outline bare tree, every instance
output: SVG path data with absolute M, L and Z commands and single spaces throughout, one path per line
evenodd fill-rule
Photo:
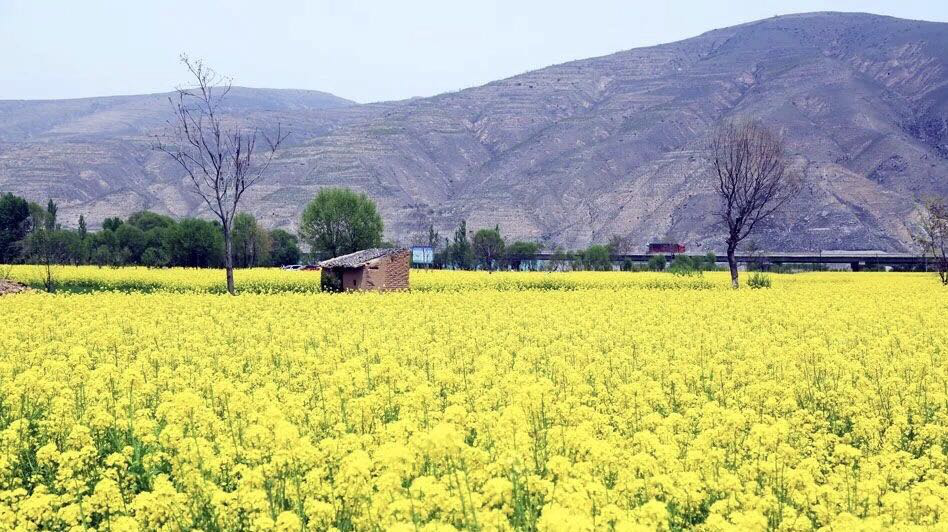
M 612 254 L 628 254 L 633 252 L 634 248 L 634 243 L 630 237 L 621 235 L 614 234 L 609 240 L 607 246 Z
M 922 250 L 925 256 L 931 259 L 932 263 L 939 275 L 941 281 L 944 285 L 948 285 L 948 204 L 942 199 L 932 199 L 925 201 L 916 231 L 913 236 L 917 244 Z
M 227 121 L 223 116 L 223 103 L 232 86 L 231 79 L 218 74 L 200 60 L 193 60 L 182 54 L 180 59 L 193 77 L 194 85 L 177 89 L 175 96 L 169 98 L 174 111 L 174 118 L 169 123 L 169 130 L 163 137 L 158 135 L 156 148 L 167 154 L 185 171 L 197 193 L 220 223 L 224 238 L 227 289 L 231 296 L 235 294 L 233 271 L 234 266 L 232 237 L 233 221 L 244 193 L 261 179 L 269 166 L 277 149 L 287 136 L 277 124 L 275 133 L 269 135 L 252 127 L 246 127 L 235 121 Z M 258 148 L 257 140 L 261 138 L 266 147 Z
M 709 145 L 711 174 L 715 182 L 715 190 L 721 201 L 720 209 L 715 213 L 727 228 L 726 250 L 733 288 L 738 288 L 738 272 L 735 254 L 740 243 L 751 234 L 758 225 L 784 206 L 800 190 L 800 181 L 789 169 L 783 141 L 759 122 L 734 123 L 726 121 L 713 135 Z

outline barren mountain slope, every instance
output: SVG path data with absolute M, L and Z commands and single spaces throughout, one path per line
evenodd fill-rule
M 712 127 L 723 118 L 759 118 L 786 136 L 798 170 L 807 178 L 807 187 L 783 218 L 767 228 L 758 241 L 770 249 L 906 249 L 910 242 L 908 225 L 919 197 L 948 192 L 948 25 L 858 14 L 818 13 L 780 17 L 711 32 L 688 40 L 554 66 L 455 93 L 400 102 L 323 109 L 293 98 L 273 98 L 234 110 L 234 118 L 269 127 L 279 121 L 293 128 L 293 142 L 280 152 L 268 180 L 254 191 L 247 206 L 268 224 L 293 227 L 304 204 L 321 186 L 342 185 L 364 190 L 381 204 L 389 236 L 408 243 L 431 222 L 446 235 L 462 217 L 471 229 L 499 223 L 505 235 L 574 247 L 605 241 L 613 234 L 629 236 L 636 245 L 671 234 L 694 249 L 721 248 L 721 237 L 710 225 L 714 200 L 703 178 L 702 148 Z M 68 217 L 84 213 L 93 221 L 146 208 L 182 215 L 201 212 L 178 172 L 149 148 L 149 134 L 163 122 L 161 109 L 136 109 L 133 121 L 126 105 L 51 111 L 49 102 L 14 102 L 21 107 L 11 115 L 8 102 L 0 102 L 0 188 L 43 200 L 49 195 L 61 201 Z

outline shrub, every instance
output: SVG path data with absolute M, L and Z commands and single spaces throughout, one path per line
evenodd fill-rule
M 664 255 L 655 255 L 649 258 L 648 264 L 648 268 L 653 271 L 663 271 L 665 268 L 667 263 L 666 259 Z
M 669 267 L 670 272 L 676 275 L 687 276 L 700 275 L 703 269 L 702 259 L 693 259 L 690 257 L 682 255 L 677 255 Z
M 705 256 L 704 260 L 706 264 L 704 269 L 707 271 L 714 271 L 718 270 L 716 259 L 716 254 L 713 252 L 708 252 Z
M 755 272 L 751 274 L 748 280 L 748 286 L 753 289 L 767 288 L 771 288 L 771 280 L 770 276 L 760 272 Z

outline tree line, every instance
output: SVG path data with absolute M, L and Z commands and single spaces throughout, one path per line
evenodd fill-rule
M 225 263 L 225 244 L 220 222 L 194 218 L 174 219 L 168 216 L 148 211 L 137 212 L 124 219 L 117 217 L 105 218 L 100 231 L 89 231 L 84 216 L 80 216 L 77 229 L 64 228 L 59 222 L 57 204 L 50 199 L 45 207 L 9 193 L 0 196 L 0 264 L 22 263 L 114 266 L 135 265 L 154 267 L 176 266 L 181 267 L 222 267 Z M 237 267 L 276 266 L 298 262 L 301 255 L 297 236 L 282 229 L 266 230 L 250 213 L 239 213 L 234 217 L 232 233 L 234 262 Z
M 0 195 L 0 263 L 68 264 L 73 265 L 221 268 L 226 264 L 226 248 L 221 224 L 217 221 L 190 217 L 177 220 L 169 216 L 149 211 L 137 212 L 125 218 L 115 217 L 105 218 L 99 231 L 90 231 L 82 215 L 75 230 L 59 224 L 57 203 L 50 199 L 45 207 L 12 194 Z M 398 244 L 383 241 L 384 225 L 375 203 L 364 194 L 341 188 L 324 188 L 304 208 L 300 223 L 300 234 L 310 253 L 301 252 L 301 238 L 283 229 L 266 229 L 251 214 L 242 212 L 235 215 L 231 232 L 233 265 L 238 268 L 276 266 L 316 261 L 372 247 L 392 247 Z M 463 219 L 453 234 L 453 239 L 444 238 L 430 225 L 427 234 L 428 245 L 434 250 L 432 267 L 492 271 L 500 269 L 533 270 L 539 267 L 532 257 L 544 249 L 540 243 L 529 241 L 506 242 L 498 226 L 469 232 Z M 584 250 L 570 251 L 554 247 L 545 268 L 557 270 L 614 270 L 611 255 L 622 252 L 626 244 L 618 236 L 607 244 L 590 246 Z M 623 270 L 644 269 L 659 271 L 666 268 L 664 256 L 657 256 L 645 267 L 623 264 Z M 714 263 L 702 265 L 680 263 L 688 257 L 672 264 L 672 270 L 709 269 Z
M 442 237 L 433 227 L 429 226 L 426 243 L 433 251 L 431 267 L 472 270 L 477 269 L 490 271 L 501 270 L 540 270 L 541 266 L 533 257 L 544 250 L 544 246 L 538 242 L 518 240 L 508 244 L 502 235 L 499 226 L 484 228 L 472 232 L 468 231 L 466 221 L 462 219 L 451 238 Z M 609 271 L 617 269 L 612 257 L 617 254 L 628 252 L 628 242 L 620 236 L 614 236 L 605 244 L 594 244 L 582 250 L 567 250 L 557 245 L 548 251 L 549 259 L 543 264 L 542 269 L 549 271 L 574 270 L 599 271 Z M 645 265 L 626 260 L 618 265 L 621 271 L 669 271 L 673 273 L 688 275 L 699 272 L 717 270 L 716 257 L 712 252 L 703 257 L 677 256 L 669 263 L 663 254 L 653 256 Z

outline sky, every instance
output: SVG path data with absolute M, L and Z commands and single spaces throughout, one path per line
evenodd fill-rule
M 717 1 L 523 0 L 267 0 L 250 1 L 182 0 L 141 1 L 136 0 L 0 0 L 0 99 L 50 99 L 165 92 L 187 81 L 186 73 L 176 59 L 182 52 L 201 59 L 242 86 L 323 90 L 362 103 L 432 95 L 482 84 L 553 64 L 683 39 L 714 29 L 782 14 L 816 11 L 861 11 L 914 19 L 948 22 L 948 2 L 943 0 L 823 1 L 721 0 Z

